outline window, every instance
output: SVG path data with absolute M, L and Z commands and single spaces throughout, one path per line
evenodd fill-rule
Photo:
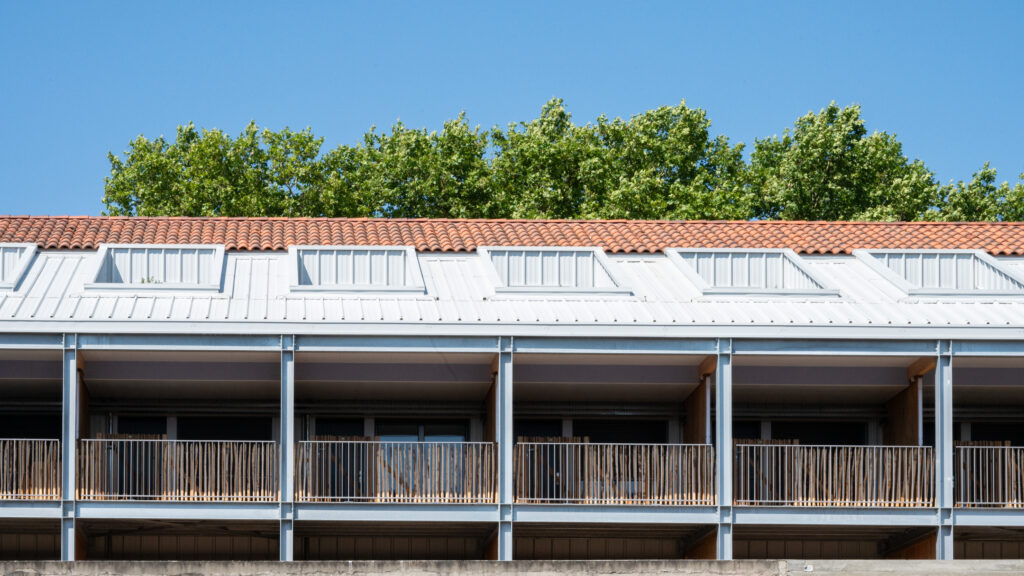
M 619 292 L 629 292 L 616 277 L 610 263 L 602 250 L 598 248 L 510 247 L 479 247 L 477 251 L 485 261 L 485 267 L 499 292 L 592 292 L 596 293 Z
M 971 250 L 855 250 L 853 254 L 874 270 L 909 295 L 995 294 L 1024 294 L 1024 280 L 984 252 Z
M 423 293 L 425 289 L 422 275 L 416 254 L 412 247 L 394 246 L 291 246 L 289 250 L 292 274 L 291 287 L 292 291 L 402 291 Z
M 92 283 L 86 284 L 86 288 L 97 289 L 173 290 L 219 290 L 224 260 L 224 250 L 222 245 L 135 245 L 113 244 L 100 246 L 97 256 L 97 265 Z
M 704 295 L 730 294 L 809 295 L 839 295 L 838 291 L 827 287 L 800 259 L 791 249 L 736 250 L 732 249 L 667 249 L 666 254 Z
M 36 252 L 36 244 L 4 243 L 0 245 L 0 290 L 6 289 L 11 290 L 15 289 L 27 270 Z

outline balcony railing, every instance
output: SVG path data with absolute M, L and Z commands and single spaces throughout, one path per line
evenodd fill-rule
M 298 443 L 296 452 L 297 500 L 301 502 L 489 503 L 496 502 L 497 475 L 496 470 L 496 444 L 475 442 L 390 442 L 368 441 L 306 441 Z
M 78 498 L 84 500 L 237 501 L 256 502 L 277 501 L 279 497 L 278 448 L 274 441 L 197 441 L 121 439 L 100 439 L 96 440 L 81 440 L 79 445 Z
M 968 507 L 1001 507 L 1020 508 L 1024 507 L 1024 448 L 1017 447 L 957 446 L 955 450 L 955 502 L 957 506 Z
M 857 507 L 928 507 L 934 505 L 934 455 L 931 447 L 904 446 L 819 446 L 797 445 L 737 445 L 735 449 L 734 474 L 734 500 L 737 505 Z
M 714 505 L 714 453 L 711 445 L 551 443 L 520 442 L 515 445 L 515 464 L 514 479 L 517 503 L 626 504 L 692 506 Z
M 0 500 L 59 500 L 61 496 L 61 467 L 60 442 L 56 440 L 10 439 L 0 439 Z

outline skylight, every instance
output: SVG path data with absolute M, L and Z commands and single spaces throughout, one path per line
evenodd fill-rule
M 407 246 L 293 246 L 288 249 L 292 272 L 291 289 L 299 291 L 392 291 L 425 292 L 422 274 L 414 248 Z
M 224 258 L 224 249 L 222 245 L 154 245 L 132 244 L 105 244 L 100 246 L 97 256 L 98 263 L 91 283 L 86 288 L 97 289 L 172 290 L 219 290 Z
M 855 256 L 909 295 L 996 294 L 1024 294 L 1024 280 L 983 251 L 964 250 L 854 250 Z
M 37 248 L 36 244 L 28 243 L 1 243 L 0 248 L 0 290 L 11 290 L 15 289 L 28 268 Z
M 616 277 L 603 251 L 598 248 L 523 247 L 480 247 L 476 250 L 486 262 L 485 266 L 498 292 L 629 292 Z
M 704 295 L 729 294 L 806 295 L 839 295 L 838 291 L 827 287 L 791 249 L 713 249 L 694 248 L 690 249 L 667 249 L 666 254 Z

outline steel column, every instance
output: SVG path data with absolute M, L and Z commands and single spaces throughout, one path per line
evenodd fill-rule
M 281 336 L 280 416 L 280 426 L 279 473 L 281 512 L 280 533 L 280 561 L 292 561 L 294 552 L 293 524 L 295 444 L 295 401 L 294 336 Z
M 64 339 L 62 377 L 62 439 L 61 446 L 62 470 L 61 543 L 61 561 L 74 561 L 76 557 L 75 504 L 76 495 L 77 443 L 79 432 L 79 387 L 78 364 L 78 340 L 76 334 L 65 334 Z
M 495 439 L 498 444 L 498 492 L 499 512 L 497 537 L 497 560 L 513 560 L 513 541 L 512 532 L 514 488 L 513 483 L 513 448 L 514 444 L 513 429 L 513 343 L 511 338 L 500 338 L 495 386 Z
M 715 432 L 717 491 L 719 514 L 716 549 L 717 558 L 721 560 L 731 560 L 733 556 L 732 525 L 733 481 L 732 382 L 732 339 L 719 339 L 717 347 L 717 364 L 715 374 L 716 419 Z
M 953 394 L 951 341 L 938 341 L 937 346 L 938 355 L 935 370 L 935 414 L 936 504 L 939 513 L 938 524 L 938 533 L 936 541 L 936 559 L 953 559 L 953 533 L 952 518 L 953 496 L 953 459 L 954 455 L 953 438 Z

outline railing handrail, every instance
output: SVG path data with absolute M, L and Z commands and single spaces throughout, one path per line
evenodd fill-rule
M 714 444 L 706 443 L 630 443 L 590 442 L 516 442 L 515 445 L 522 445 L 526 446 L 531 445 L 554 446 L 562 445 L 575 446 L 625 446 L 648 447 L 652 446 L 663 447 L 710 447 Z
M 386 444 L 411 445 L 431 445 L 435 444 L 448 445 L 496 445 L 496 442 L 463 441 L 387 441 L 357 440 L 304 440 L 296 442 L 299 444 L 371 444 L 375 445 Z
M 955 446 L 955 450 L 996 450 L 1003 451 L 1020 450 L 1024 450 L 1024 446 Z
M 209 443 L 232 444 L 279 444 L 279 442 L 271 440 L 270 441 L 262 440 L 189 440 L 167 439 L 110 438 L 90 438 L 88 439 L 80 439 L 79 442 L 101 443 L 102 442 L 137 442 L 160 443 Z
M 57 438 L 0 438 L 0 442 L 55 442 L 59 443 L 61 439 Z
M 861 448 L 884 449 L 901 449 L 899 450 L 913 449 L 934 450 L 933 446 L 903 445 L 868 445 L 846 444 L 743 444 L 736 444 L 735 447 L 751 447 L 769 449 L 790 449 L 813 448 Z

